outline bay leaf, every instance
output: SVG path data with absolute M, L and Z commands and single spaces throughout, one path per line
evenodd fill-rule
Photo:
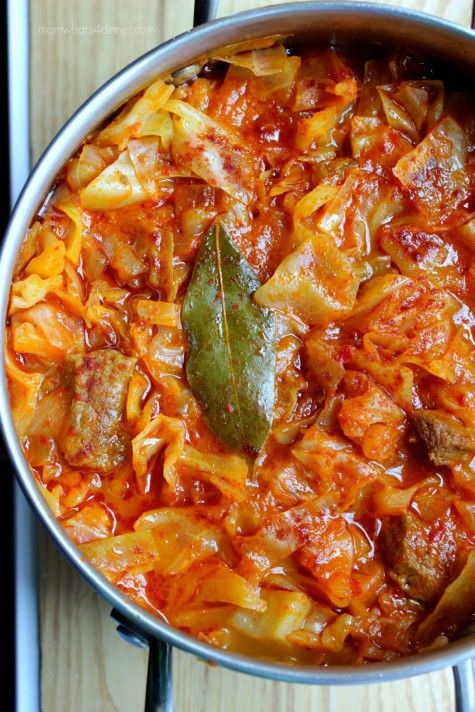
M 234 246 L 222 225 L 218 224 L 209 230 L 199 251 L 183 306 L 183 321 L 189 344 L 186 372 L 190 387 L 202 406 L 205 420 L 218 439 L 233 450 L 260 449 L 266 439 L 272 423 L 274 400 L 275 350 L 275 320 L 271 311 L 258 306 L 251 297 L 261 284 L 250 265 Z

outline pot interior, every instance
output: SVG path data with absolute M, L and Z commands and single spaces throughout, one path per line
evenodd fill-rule
M 35 170 L 18 203 L 7 233 L 0 269 L 0 276 L 6 286 L 10 284 L 15 256 L 29 224 L 54 183 L 55 177 L 67 160 L 87 136 L 99 126 L 130 97 L 155 78 L 188 65 L 214 49 L 241 41 L 275 34 L 284 36 L 289 43 L 306 43 L 331 44 L 344 49 L 371 45 L 376 51 L 403 50 L 428 58 L 443 67 L 443 78 L 452 83 L 468 85 L 475 66 L 475 40 L 473 35 L 461 29 L 430 17 L 357 2 L 351 3 L 313 3 L 279 6 L 226 18 L 175 39 L 140 59 L 108 83 L 72 118 L 48 149 Z M 447 649 L 384 665 L 377 664 L 370 668 L 290 668 L 280 665 L 246 658 L 216 649 L 167 626 L 126 599 L 82 558 L 53 518 L 33 482 L 16 437 L 8 405 L 8 394 L 3 383 L 0 404 L 5 435 L 24 490 L 53 537 L 74 564 L 103 595 L 117 608 L 140 624 L 146 630 L 202 657 L 235 669 L 277 679 L 307 682 L 361 682 L 399 677 L 416 672 L 420 673 L 447 665 L 469 654 L 475 645 L 473 637 L 451 643 Z M 6 315 L 8 292 L 1 294 L 1 307 Z

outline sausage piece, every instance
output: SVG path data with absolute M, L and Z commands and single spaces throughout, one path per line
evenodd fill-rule
M 461 422 L 442 411 L 434 410 L 418 410 L 413 415 L 414 424 L 421 439 L 427 448 L 429 457 L 432 463 L 437 466 L 454 464 L 468 452 L 475 450 L 475 433 Z
M 125 457 L 130 444 L 130 439 L 122 423 L 122 417 L 129 381 L 137 360 L 125 356 L 113 349 L 95 351 L 84 355 L 73 355 L 69 360 L 74 369 L 74 387 L 72 403 L 60 442 L 64 456 L 68 463 L 75 466 L 91 468 L 106 473 L 114 469 Z
M 389 576 L 399 585 L 402 590 L 416 600 L 427 602 L 434 602 L 441 596 L 452 576 L 455 561 L 456 545 L 450 525 L 439 522 L 427 524 L 411 511 L 400 516 L 390 518 L 383 530 L 383 553 L 389 568 Z

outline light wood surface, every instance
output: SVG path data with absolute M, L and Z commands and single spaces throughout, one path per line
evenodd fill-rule
M 31 154 L 33 163 L 63 123 L 80 104 L 110 76 L 130 61 L 164 40 L 189 28 L 191 24 L 193 0 L 30 0 L 31 62 Z M 124 642 L 116 633 L 114 622 L 109 618 L 110 607 L 75 573 L 41 531 L 39 535 L 42 657 L 42 712 L 138 712 L 142 709 L 145 686 L 146 653 Z M 309 687 L 270 682 L 211 667 L 189 655 L 176 651 L 174 655 L 176 712 L 268 712 L 305 712 L 350 710 L 357 712 L 450 712 L 454 709 L 453 684 L 449 670 L 398 682 L 356 687 Z M 404 0 L 400 5 L 443 16 L 461 24 L 470 24 L 471 0 Z M 220 15 L 269 3 L 257 0 L 221 0 Z

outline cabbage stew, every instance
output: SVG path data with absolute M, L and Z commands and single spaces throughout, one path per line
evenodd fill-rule
M 50 196 L 24 238 L 14 274 L 7 323 L 6 369 L 16 429 L 33 476 L 60 525 L 99 571 L 140 606 L 212 645 L 289 663 L 355 664 L 390 660 L 443 644 L 467 631 L 475 612 L 475 216 L 475 95 L 451 88 L 430 66 L 415 58 L 386 54 L 360 60 L 334 49 L 305 46 L 290 49 L 271 37 L 256 45 L 222 49 L 193 71 L 156 80 L 87 141 L 63 169 Z

